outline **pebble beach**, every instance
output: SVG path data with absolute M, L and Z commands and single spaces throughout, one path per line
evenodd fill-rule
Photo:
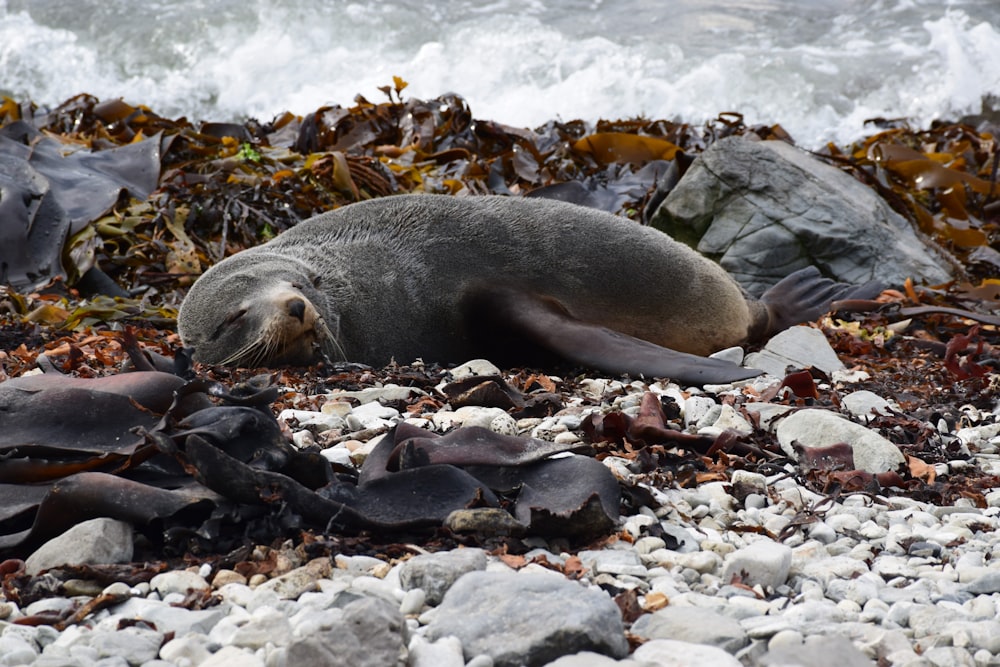
M 999 553 L 1000 489 L 987 492 L 985 508 L 968 499 L 932 505 L 892 491 L 844 493 L 836 498 L 809 488 L 802 475 L 808 466 L 788 460 L 764 472 L 731 468 L 722 478 L 685 489 L 636 473 L 636 461 L 609 455 L 602 460 L 618 478 L 647 490 L 653 502 L 622 518 L 613 536 L 592 545 L 571 547 L 565 539 L 524 538 L 524 554 L 468 546 L 432 552 L 414 543 L 404 558 L 340 555 L 310 559 L 290 541 L 281 547 L 257 547 L 251 558 L 274 563 L 270 571 L 247 576 L 206 563 L 165 571 L 140 584 L 78 582 L 21 609 L 11 601 L 0 603 L 0 664 L 54 667 L 207 667 L 259 665 L 557 666 L 838 665 L 948 666 L 1000 664 L 1000 571 L 994 557 Z M 386 427 L 403 420 L 435 431 L 470 424 L 568 443 L 581 439 L 580 423 L 591 413 L 637 413 L 644 394 L 672 399 L 681 409 L 673 427 L 688 433 L 714 434 L 730 428 L 782 439 L 790 407 L 756 399 L 781 381 L 768 374 L 751 381 L 699 389 L 663 382 L 592 377 L 581 380 L 563 410 L 548 418 L 515 420 L 501 409 L 469 407 L 410 416 L 379 402 L 409 391 L 390 384 L 352 393 L 354 408 L 332 393 L 321 410 L 285 410 L 280 416 L 303 447 L 345 432 L 369 439 L 342 439 L 322 451 L 329 460 L 357 464 Z M 932 465 L 939 480 L 971 471 L 1000 476 L 1000 410 L 987 411 L 962 406 L 959 422 L 929 424 L 953 459 Z M 884 438 L 866 424 L 877 414 L 899 411 L 891 398 L 856 389 L 858 369 L 841 369 L 818 387 L 822 396 L 838 395 L 841 409 L 819 404 L 797 410 L 798 416 L 833 417 L 861 431 L 854 450 Z M 92 548 L 107 560 L 130 560 L 132 535 L 126 524 L 97 519 L 61 537 L 77 557 Z M 20 618 L 74 611 L 97 597 L 105 600 L 99 609 L 60 631 L 51 626 L 18 624 Z M 51 566 L 45 561 L 51 543 L 27 560 L 29 573 Z M 500 373 L 487 362 L 477 360 L 454 373 Z

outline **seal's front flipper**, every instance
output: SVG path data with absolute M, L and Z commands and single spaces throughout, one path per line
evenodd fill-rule
M 760 299 L 766 308 L 769 316 L 766 330 L 750 336 L 754 339 L 765 339 L 783 330 L 800 323 L 813 321 L 828 312 L 831 304 L 835 301 L 846 299 L 872 299 L 881 292 L 884 286 L 874 281 L 860 285 L 853 285 L 837 282 L 822 276 L 816 266 L 809 266 L 787 276 L 766 291 Z
M 744 368 L 728 362 L 679 352 L 597 325 L 581 321 L 570 316 L 558 301 L 523 291 L 504 289 L 478 294 L 474 301 L 476 306 L 468 312 L 479 319 L 479 325 L 495 327 L 490 338 L 495 341 L 501 329 L 516 339 L 544 349 L 563 359 L 615 374 L 643 375 L 647 377 L 666 377 L 682 383 L 698 385 L 724 383 L 750 378 L 762 374 L 758 370 Z

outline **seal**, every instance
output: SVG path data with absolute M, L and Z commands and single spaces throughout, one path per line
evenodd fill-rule
M 549 199 L 492 196 L 398 195 L 353 204 L 306 220 L 264 244 L 233 255 L 207 270 L 190 289 L 179 310 L 178 327 L 184 345 L 194 347 L 194 359 L 203 363 L 249 367 L 307 365 L 323 359 L 381 365 L 391 361 L 461 362 L 481 355 L 503 364 L 541 365 L 561 360 L 611 373 L 665 377 L 693 384 L 729 382 L 757 375 L 761 372 L 703 356 L 730 346 L 760 340 L 791 325 L 819 317 L 834 299 L 872 294 L 871 286 L 858 289 L 826 279 L 812 266 L 786 277 L 758 300 L 748 296 L 721 267 L 659 231 L 601 211 Z

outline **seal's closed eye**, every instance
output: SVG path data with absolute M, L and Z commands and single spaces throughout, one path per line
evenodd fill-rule
M 217 340 L 223 333 L 224 329 L 236 322 L 240 319 L 247 313 L 247 309 L 240 309 L 229 314 L 217 328 L 215 329 L 210 338 L 212 340 Z

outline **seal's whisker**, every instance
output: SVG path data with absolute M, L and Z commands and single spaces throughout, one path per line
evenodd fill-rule
M 333 334 L 322 317 L 317 317 L 316 326 L 319 331 L 323 349 L 330 348 L 335 352 L 336 360 L 341 361 L 347 361 L 347 355 L 337 339 Z

